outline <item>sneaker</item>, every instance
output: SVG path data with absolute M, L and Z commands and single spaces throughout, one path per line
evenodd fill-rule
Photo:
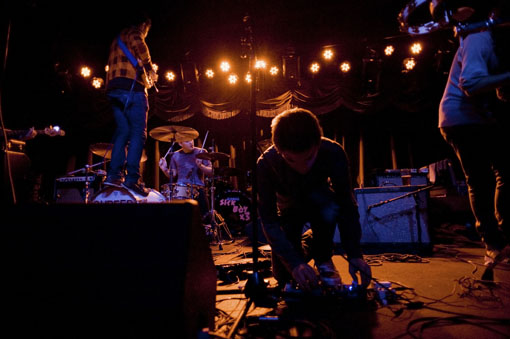
M 123 180 L 121 179 L 117 179 L 107 178 L 104 182 L 103 184 L 107 186 L 112 186 L 121 187 L 122 185 Z
M 142 197 L 147 197 L 150 191 L 141 184 L 134 182 L 136 183 L 129 183 L 125 182 L 124 184 L 123 182 L 123 186 L 128 189 L 139 195 L 144 196 Z
M 319 272 L 320 278 L 323 284 L 327 287 L 338 288 L 342 286 L 342 281 L 340 276 L 336 268 L 331 260 L 316 266 Z
M 510 245 L 506 245 L 501 251 L 496 249 L 492 249 L 488 248 L 485 255 L 484 260 L 484 265 L 487 266 L 494 266 L 500 262 L 501 262 L 510 257 Z

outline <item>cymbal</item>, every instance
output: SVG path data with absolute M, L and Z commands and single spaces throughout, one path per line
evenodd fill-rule
M 166 126 L 161 126 L 153 129 L 148 133 L 151 137 L 157 140 L 167 142 L 180 142 L 189 141 L 193 140 L 199 136 L 199 133 L 193 128 L 175 125 L 170 125 Z
M 111 154 L 113 146 L 113 144 L 109 143 L 97 143 L 90 146 L 89 145 L 89 150 L 94 154 L 102 158 L 107 159 L 111 159 Z M 147 160 L 147 156 L 145 150 L 144 148 L 140 162 L 144 162 Z
M 221 176 L 237 176 L 241 175 L 241 170 L 231 167 L 221 167 L 214 170 L 216 175 Z
M 113 146 L 113 144 L 109 143 L 98 143 L 90 145 L 89 150 L 94 154 L 100 157 L 108 159 L 111 159 L 111 153 Z
M 271 138 L 267 138 L 269 139 L 265 139 L 258 142 L 257 143 L 259 147 L 262 151 L 263 152 L 269 148 L 273 143 Z
M 209 153 L 200 153 L 196 155 L 196 158 L 200 159 L 213 161 L 220 160 L 226 160 L 230 157 L 228 154 L 220 152 L 211 152 Z

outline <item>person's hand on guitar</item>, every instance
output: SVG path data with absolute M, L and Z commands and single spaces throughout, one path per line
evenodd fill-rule
M 139 66 L 142 71 L 142 75 L 143 81 L 147 89 L 154 87 L 157 92 L 158 90 L 155 84 L 157 82 L 159 77 L 157 73 L 157 67 L 155 64 L 151 64 L 150 70 L 148 71 L 143 67 L 142 62 L 141 60 L 137 60 L 139 61 Z
M 154 69 L 151 69 L 148 75 L 149 81 L 153 86 L 158 80 L 159 76 Z
M 26 134 L 22 136 L 21 140 L 25 140 L 24 141 L 32 139 L 36 137 L 38 133 L 37 130 L 36 131 L 34 127 L 31 127 L 27 132 Z
M 65 131 L 58 126 L 48 126 L 50 127 L 46 127 L 43 131 L 38 131 L 39 133 L 43 132 L 45 134 L 49 136 L 63 136 L 65 135 Z

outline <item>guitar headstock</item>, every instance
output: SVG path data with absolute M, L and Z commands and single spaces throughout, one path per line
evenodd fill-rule
M 58 126 L 53 126 L 49 125 L 51 126 L 45 128 L 44 130 L 44 134 L 51 136 L 63 136 L 65 135 L 65 131 Z

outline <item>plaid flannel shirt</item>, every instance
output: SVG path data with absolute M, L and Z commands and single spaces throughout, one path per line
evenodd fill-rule
M 136 79 L 139 84 L 145 87 L 141 74 L 136 75 L 136 70 L 131 63 L 118 44 L 117 38 L 116 36 L 110 47 L 106 85 L 108 88 L 108 84 L 112 79 L 121 77 L 131 79 Z M 146 44 L 141 32 L 138 27 L 130 27 L 121 31 L 120 35 L 121 39 L 135 57 L 136 59 L 140 60 L 146 72 L 150 71 L 152 67 L 151 59 L 148 47 Z

